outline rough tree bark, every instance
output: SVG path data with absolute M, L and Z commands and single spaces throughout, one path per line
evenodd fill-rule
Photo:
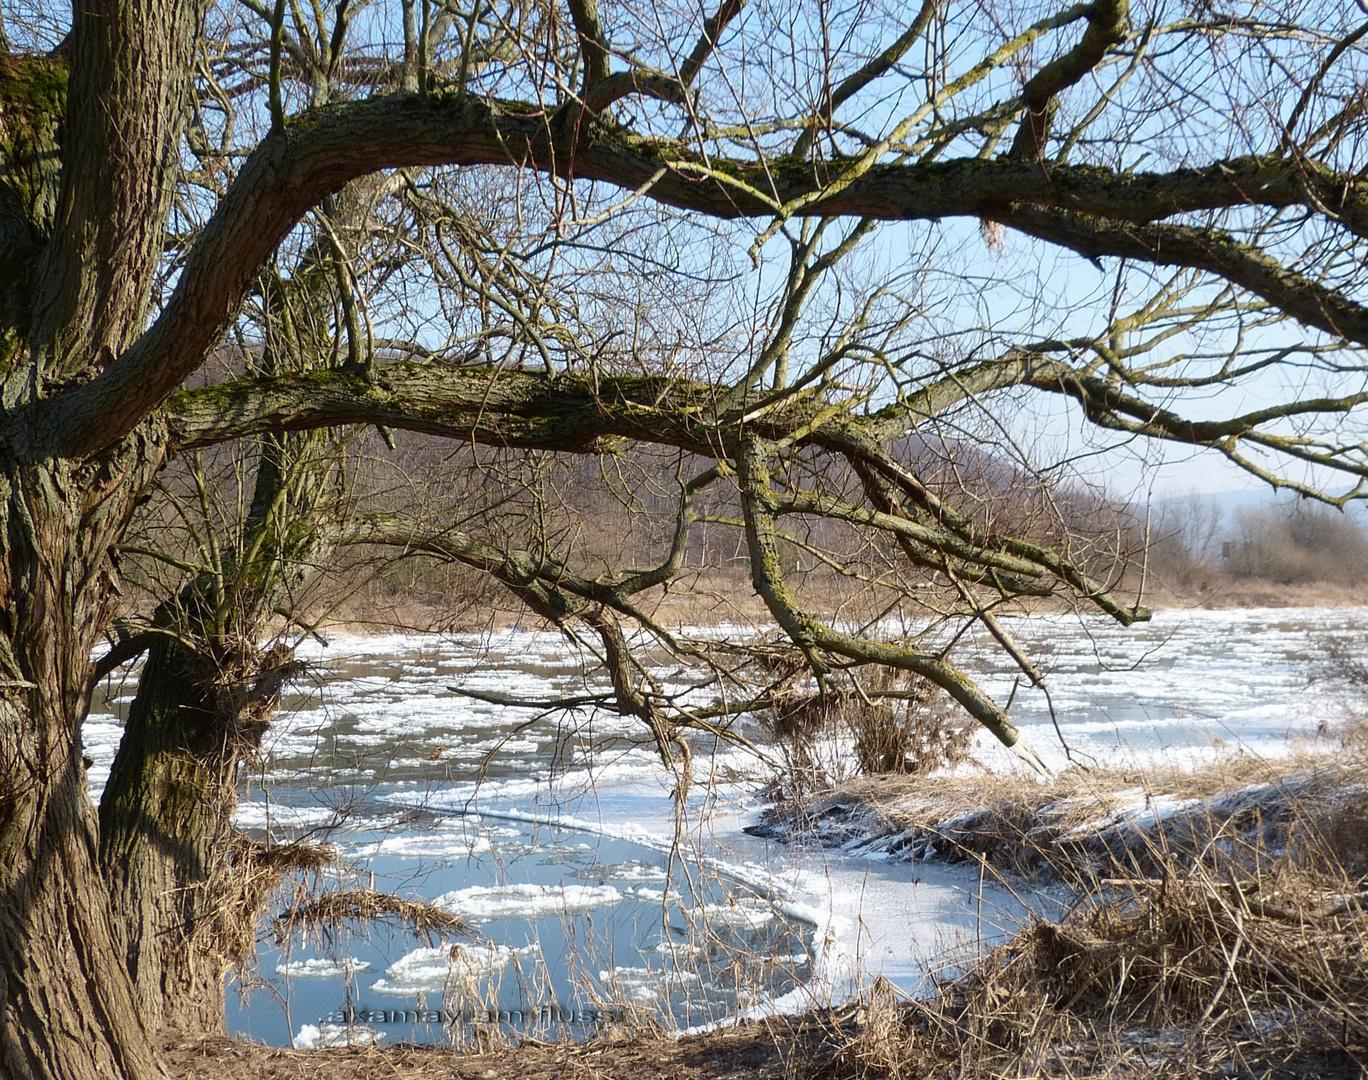
M 257 750 L 293 668 L 288 648 L 262 648 L 250 637 L 227 643 L 209 637 L 187 638 L 184 631 L 196 629 L 193 611 L 173 619 L 165 618 L 167 633 L 155 635 L 139 679 L 138 689 L 100 806 L 100 863 L 111 900 L 115 930 L 147 1026 L 155 1032 L 168 1027 L 198 1034 L 221 1033 L 225 1025 L 225 970 L 255 944 L 255 911 L 242 908 L 242 877 L 256 872 L 250 845 L 242 844 L 231 819 L 237 803 L 238 764 Z
M 327 432 L 265 433 L 256 437 L 256 471 L 252 499 L 237 534 L 218 538 L 223 562 L 162 602 L 145 637 L 151 642 L 100 808 L 100 858 L 112 900 L 115 925 L 147 1024 L 154 1030 L 174 1028 L 199 1034 L 222 1032 L 225 1022 L 225 971 L 255 946 L 255 910 L 244 907 L 244 877 L 258 873 L 249 845 L 233 826 L 240 763 L 255 756 L 284 686 L 296 669 L 289 646 L 262 642 L 273 613 L 293 610 L 299 592 L 325 557 L 327 538 L 318 514 L 341 495 L 335 442 Z M 339 305 L 333 264 L 340 255 L 323 243 L 308 249 L 289 281 L 265 273 L 261 289 L 266 321 L 264 342 L 253 368 L 270 373 L 305 370 L 329 361 L 329 310 Z
M 222 933 L 222 879 L 227 874 L 238 755 L 219 690 L 225 672 L 215 670 L 214 658 L 191 649 L 172 624 L 149 648 L 113 768 L 100 805 L 100 862 L 111 897 L 116 931 L 146 1023 L 154 1030 L 167 1026 L 212 1034 L 224 1030 L 224 972 L 228 959 Z
M 105 442 L 100 453 L 80 459 L 49 459 L 34 450 L 44 433 L 32 423 L 8 423 L 0 453 L 0 896 L 0 1071 L 12 1078 L 161 1076 L 117 941 L 97 860 L 97 827 L 85 781 L 80 731 L 91 689 L 90 653 L 112 613 L 117 587 L 111 552 L 163 455 L 163 440 L 147 429 Z M 32 63 L 45 69 L 46 105 L 65 108 L 60 133 L 60 170 L 35 165 L 22 177 L 28 187 L 19 199 L 9 176 L 6 220 L 25 225 L 7 229 L 6 363 L 0 395 L 10 411 L 100 370 L 142 330 L 164 239 L 186 84 L 199 18 L 194 5 L 148 0 L 131 13 L 123 4 L 77 3 L 65 56 Z M 34 110 L 6 110 L 4 157 L 36 162 L 52 157 L 51 147 L 34 145 L 57 134 L 50 115 Z
M 3 477 L 0 590 L 0 854 L 0 1073 L 15 1078 L 155 1077 L 160 1074 L 116 938 L 97 860 L 96 822 L 85 779 L 80 730 L 91 688 L 90 654 L 99 631 L 111 615 L 112 586 L 107 552 L 127 521 L 136 479 L 145 479 L 159 457 L 155 444 L 131 438 L 121 454 L 96 466 L 8 466 Z

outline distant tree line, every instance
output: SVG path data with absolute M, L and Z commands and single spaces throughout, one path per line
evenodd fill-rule
M 1216 588 L 1223 582 L 1253 581 L 1286 586 L 1335 585 L 1353 589 L 1368 585 L 1368 531 L 1362 516 L 1299 498 L 1280 498 L 1266 505 L 1247 505 L 1224 511 L 1214 498 L 1195 495 L 1166 501 L 1151 518 L 1150 566 L 1160 581 L 1183 591 Z

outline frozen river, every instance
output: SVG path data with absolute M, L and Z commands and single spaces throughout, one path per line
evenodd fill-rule
M 313 675 L 275 724 L 261 764 L 244 789 L 238 824 L 261 835 L 328 838 L 341 860 L 316 886 L 373 886 L 434 902 L 474 924 L 477 934 L 426 940 L 372 926 L 263 943 L 249 986 L 230 1008 L 231 1029 L 271 1043 L 309 1045 L 341 1039 L 439 1040 L 494 1022 L 520 1030 L 567 1030 L 645 1014 L 676 1029 L 711 1023 L 737 1014 L 838 1000 L 878 973 L 913 993 L 928 974 L 1007 933 L 1023 916 L 1012 893 L 962 867 L 884 863 L 772 845 L 741 832 L 758 814 L 765 767 L 742 749 L 695 741 L 695 786 L 678 830 L 668 775 L 635 722 L 600 712 L 519 710 L 460 696 L 451 687 L 544 700 L 586 692 L 578 658 L 558 635 L 515 630 L 468 636 L 338 637 L 301 647 Z M 1117 764 L 1242 752 L 1273 756 L 1337 718 L 1333 692 L 1307 680 L 1329 637 L 1361 637 L 1368 609 L 1160 612 L 1151 623 L 1126 630 L 1073 616 L 1012 619 L 1013 630 L 1048 674 L 1060 733 L 1077 758 Z M 1042 695 L 1018 688 L 1011 713 L 1033 749 L 1054 768 L 1068 760 Z M 128 692 L 113 686 L 109 704 L 87 726 L 94 784 L 107 774 Z M 1014 671 L 989 642 L 970 640 L 957 655 L 1002 702 L 1012 695 Z M 992 768 L 1014 768 L 1014 758 L 984 739 L 980 758 Z

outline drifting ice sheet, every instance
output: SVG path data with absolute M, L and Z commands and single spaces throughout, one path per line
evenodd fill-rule
M 386 970 L 386 978 L 379 979 L 369 988 L 376 994 L 401 997 L 412 997 L 422 994 L 441 994 L 449 986 L 464 986 L 473 981 L 493 975 L 507 968 L 520 957 L 534 954 L 539 950 L 535 945 L 517 948 L 490 942 L 472 944 L 460 943 L 418 949 L 401 958 Z
M 533 920 L 562 913 L 584 911 L 595 907 L 615 905 L 623 899 L 622 893 L 613 886 L 512 884 L 499 886 L 476 886 L 445 893 L 434 900 L 435 905 L 474 922 L 483 923 L 506 919 Z

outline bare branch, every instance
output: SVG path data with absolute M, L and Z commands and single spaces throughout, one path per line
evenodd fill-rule
M 831 91 L 827 109 L 828 117 L 868 85 L 890 71 L 923 36 L 941 5 L 941 0 L 923 0 L 921 8 L 911 24 L 883 53 L 863 65 Z M 800 158 L 805 157 L 811 148 L 816 132 L 810 127 L 800 135 L 793 149 L 793 155 Z
M 575 28 L 578 36 L 583 65 L 582 94 L 587 98 L 590 90 L 610 75 L 610 51 L 603 29 L 599 13 L 598 0 L 567 0 Z
M 1035 159 L 1041 156 L 1048 138 L 1057 95 L 1080 81 L 1102 61 L 1109 49 L 1123 40 L 1128 26 L 1129 0 L 1097 0 L 1089 7 L 1087 28 L 1081 41 L 1073 48 L 1040 69 L 1026 84 L 1022 91 L 1025 113 L 1010 152 L 1013 158 Z
M 831 668 L 820 656 L 821 650 L 862 663 L 876 663 L 921 675 L 944 689 L 1008 748 L 1017 743 L 1020 734 L 999 706 L 963 673 L 941 656 L 913 651 L 891 643 L 860 637 L 837 630 L 803 611 L 784 581 L 774 529 L 768 451 L 760 440 L 750 438 L 744 445 L 738 465 L 742 489 L 751 568 L 755 588 L 789 638 L 804 651 L 819 678 Z
M 728 25 L 743 9 L 748 0 L 721 0 L 717 11 L 705 21 L 700 37 L 694 48 L 681 66 L 679 72 L 679 80 L 683 87 L 687 88 L 692 86 L 700 70 L 714 50 L 722 34 Z
M 708 163 L 675 147 L 600 129 L 582 119 L 523 112 L 465 99 L 397 97 L 314 109 L 263 141 L 200 236 L 171 297 L 153 326 L 99 377 L 36 405 L 31 418 L 16 412 L 10 420 L 38 433 L 34 455 L 85 455 L 121 437 L 167 397 L 201 362 L 237 310 L 253 278 L 283 237 L 311 207 L 352 179 L 381 168 L 436 164 L 500 164 L 562 172 L 630 187 L 650 185 L 651 198 L 719 217 L 768 216 L 793 199 L 805 200 L 803 213 L 890 219 L 919 219 L 967 215 L 994 218 L 1090 256 L 1107 254 L 1205 268 L 1281 305 L 1305 323 L 1368 342 L 1368 310 L 1290 271 L 1262 252 L 1184 225 L 1136 227 L 1111 222 L 1145 222 L 1196 209 L 1259 203 L 1278 207 L 1309 201 L 1306 170 L 1286 161 L 1254 158 L 1165 174 L 1118 174 L 1097 168 L 1011 161 L 874 166 L 823 200 L 829 181 L 802 163 Z M 1368 185 L 1346 177 L 1334 202 L 1346 223 L 1363 223 Z M 1316 178 L 1315 194 L 1331 181 L 1328 175 Z

